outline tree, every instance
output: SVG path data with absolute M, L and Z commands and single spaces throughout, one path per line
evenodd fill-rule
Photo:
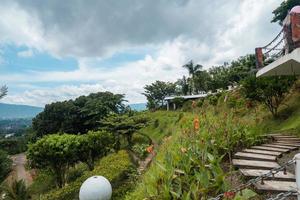
M 8 155 L 5 151 L 1 150 L 0 151 L 0 182 L 2 182 L 4 180 L 11 170 L 12 161 L 11 160 L 8 156 Z
M 142 128 L 147 124 L 148 120 L 145 116 L 137 114 L 138 115 L 129 116 L 128 114 L 120 115 L 113 114 L 101 121 L 102 127 L 106 130 L 115 134 L 116 142 L 117 142 L 116 147 L 117 150 L 120 149 L 120 136 L 122 136 L 126 138 L 128 145 L 130 149 L 132 145 L 132 137 L 134 133 L 135 133 Z
M 164 100 L 166 96 L 176 95 L 176 84 L 168 82 L 158 81 L 157 81 L 149 85 L 144 86 L 145 92 L 142 94 L 145 95 L 148 101 L 147 106 L 150 109 L 156 109 L 164 105 Z
M 84 135 L 78 136 L 80 141 L 80 146 L 78 150 L 79 152 L 78 156 L 80 161 L 84 162 L 88 165 L 89 169 L 89 170 L 93 170 L 94 166 L 95 160 L 101 158 L 105 156 L 110 152 L 113 147 L 114 141 L 112 134 L 105 131 L 89 131 L 88 133 Z
M 182 79 L 178 79 L 176 83 L 175 84 L 179 86 L 180 90 L 178 93 L 183 95 L 187 95 L 189 92 L 189 86 L 187 78 L 184 76 L 183 75 Z
M 76 135 L 64 134 L 62 135 L 55 134 L 49 135 L 44 137 L 33 144 L 30 144 L 27 152 L 27 156 L 30 162 L 31 166 L 39 169 L 43 169 L 47 168 L 51 170 L 55 177 L 56 182 L 57 186 L 61 188 L 65 185 L 66 179 L 66 172 L 69 166 L 73 165 L 79 161 L 78 154 L 79 156 L 80 143 Z
M 273 11 L 274 16 L 271 22 L 278 22 L 281 26 L 289 11 L 290 10 L 295 6 L 300 5 L 300 4 L 299 0 L 284 0 L 280 5 L 280 6 Z
M 6 86 L 2 86 L 0 89 L 0 99 L 4 97 L 5 96 L 6 96 L 8 89 Z
M 278 113 L 278 109 L 284 98 L 287 93 L 292 85 L 294 83 L 295 79 L 294 77 L 266 77 L 257 79 L 255 76 L 251 76 L 246 79 L 245 79 L 243 83 L 243 87 L 242 91 L 246 98 L 250 100 L 261 102 L 265 104 L 274 117 L 277 117 Z
M 197 72 L 203 68 L 203 66 L 198 64 L 196 65 L 195 66 L 192 60 L 191 61 L 184 65 L 183 64 L 183 68 L 187 69 L 189 74 L 191 78 L 191 82 L 190 85 L 191 89 L 191 93 L 193 93 L 195 89 L 194 83 L 195 79 L 195 76 L 196 72 Z
M 39 114 L 34 118 L 32 123 L 34 131 L 36 131 L 38 137 L 42 137 L 44 135 L 53 133 L 62 132 L 71 134 L 78 133 L 82 134 L 86 133 L 90 130 L 96 130 L 99 126 L 98 121 L 106 117 L 111 113 L 123 113 L 126 107 L 123 103 L 124 101 L 124 95 L 119 94 L 115 94 L 108 92 L 101 92 L 97 93 L 93 93 L 87 96 L 81 96 L 74 100 L 53 103 L 45 106 L 44 111 Z
M 206 92 L 209 90 L 209 83 L 211 80 L 211 78 L 208 72 L 204 70 L 205 71 L 197 71 L 194 76 L 194 88 L 196 89 L 194 89 L 196 93 L 203 92 L 203 91 Z
M 11 186 L 5 185 L 0 188 L 2 189 L 4 196 L 3 200 L 29 200 L 30 198 L 29 194 L 26 188 L 26 184 L 25 184 L 24 180 L 20 180 L 18 181 L 14 181 Z

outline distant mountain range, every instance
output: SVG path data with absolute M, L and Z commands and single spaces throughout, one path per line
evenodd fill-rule
M 36 116 L 39 113 L 43 111 L 43 108 L 41 107 L 30 106 L 24 105 L 8 104 L 0 103 L 0 119 L 11 119 L 28 118 L 32 118 Z
M 131 109 L 138 111 L 142 111 L 148 109 L 146 107 L 146 103 L 139 103 L 135 104 L 132 104 L 128 105 L 132 108 Z
M 39 113 L 43 111 L 43 107 L 39 107 L 24 105 L 8 104 L 0 103 L 0 119 L 12 119 L 29 118 L 33 118 Z M 138 103 L 136 104 L 131 104 L 129 105 L 133 110 L 140 111 L 146 110 L 146 103 Z

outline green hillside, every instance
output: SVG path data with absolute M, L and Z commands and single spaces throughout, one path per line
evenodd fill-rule
M 230 189 L 232 183 L 228 179 L 235 176 L 234 170 L 230 168 L 230 157 L 232 153 L 240 149 L 263 141 L 261 136 L 268 133 L 278 132 L 290 134 L 298 134 L 300 129 L 300 99 L 299 81 L 293 88 L 285 99 L 279 110 L 279 117 L 275 120 L 264 106 L 259 104 L 247 109 L 247 101 L 240 96 L 239 92 L 225 93 L 219 97 L 217 106 L 210 105 L 206 100 L 201 107 L 192 108 L 191 102 L 187 102 L 182 108 L 187 112 L 172 112 L 162 111 L 148 114 L 152 116 L 154 121 L 158 121 L 157 126 L 150 126 L 144 129 L 150 136 L 162 142 L 158 150 L 157 156 L 149 169 L 141 178 L 134 191 L 128 194 L 125 199 L 127 200 L 140 199 L 162 199 L 181 198 L 190 196 L 208 198 L 208 196 L 214 196 L 223 191 Z M 200 125 L 200 132 L 195 135 L 185 135 L 193 130 L 193 120 L 195 116 L 199 117 Z M 224 102 L 224 96 L 227 96 L 228 101 Z M 196 166 L 198 166 L 196 171 L 191 170 Z M 205 162 L 204 166 L 200 163 Z M 207 165 L 211 167 L 206 168 Z
M 38 107 L 24 105 L 6 104 L 0 103 L 0 119 L 7 119 L 26 118 L 32 118 L 34 117 L 44 109 L 40 107 Z

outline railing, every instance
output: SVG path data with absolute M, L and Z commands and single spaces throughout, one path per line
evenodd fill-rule
M 255 49 L 256 57 L 256 64 L 257 68 L 262 68 L 264 65 L 264 63 L 268 63 L 272 62 L 285 54 L 286 47 L 285 40 L 285 33 L 283 28 L 276 37 L 268 44 L 263 47 L 260 47 Z
M 275 177 L 273 176 L 281 171 L 283 171 L 285 175 L 287 167 L 297 163 L 295 159 L 295 158 L 285 163 L 281 166 L 276 168 L 271 169 L 268 173 L 262 175 L 248 181 L 246 183 L 239 186 L 237 188 L 218 195 L 219 196 L 213 197 L 215 198 L 210 198 L 210 200 L 220 200 L 226 197 L 227 194 L 232 194 L 234 195 L 240 193 L 245 189 L 249 187 L 254 185 L 256 183 L 261 182 L 263 185 L 265 179 L 271 177 Z M 279 193 L 276 197 L 272 198 L 267 199 L 269 200 L 282 200 L 290 196 L 299 194 L 294 191 L 298 191 L 296 187 L 295 190 L 288 191 L 283 193 Z M 298 178 L 296 172 L 296 179 Z M 300 164 L 299 162 L 298 165 Z

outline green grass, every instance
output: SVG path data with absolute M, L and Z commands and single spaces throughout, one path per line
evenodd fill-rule
M 191 102 L 186 102 L 183 108 L 184 112 L 171 112 L 161 111 L 149 114 L 152 120 L 152 124 L 142 130 L 148 135 L 161 143 L 158 153 L 150 168 L 141 178 L 135 189 L 126 196 L 125 200 L 146 199 L 193 199 L 194 194 L 197 200 L 201 197 L 206 198 L 217 194 L 230 188 L 230 183 L 226 182 L 224 178 L 230 174 L 228 170 L 223 171 L 219 169 L 229 157 L 231 153 L 236 151 L 241 148 L 262 142 L 261 135 L 280 131 L 284 133 L 291 132 L 296 133 L 300 133 L 300 91 L 295 87 L 287 97 L 279 110 L 279 117 L 275 120 L 264 105 L 255 104 L 251 107 L 247 108 L 247 102 L 238 92 L 232 93 L 222 94 L 218 100 L 218 106 L 213 106 L 206 100 L 201 107 L 191 109 Z M 192 132 L 193 119 L 195 115 L 199 116 L 201 130 L 197 136 L 185 136 Z M 201 171 L 201 173 L 195 174 L 193 167 L 201 166 L 204 164 L 211 167 L 208 169 L 197 168 L 196 172 Z M 205 184 L 196 178 L 199 176 L 203 180 L 209 180 Z M 228 94 L 227 102 L 223 101 Z M 182 172 L 179 176 L 176 170 Z M 187 153 L 182 153 L 182 149 L 184 149 Z M 199 160 L 202 155 L 203 160 Z
M 97 175 L 102 175 L 112 182 L 113 191 L 117 190 L 119 185 L 119 182 L 123 180 L 127 173 L 131 171 L 132 165 L 129 156 L 126 151 L 122 150 L 117 153 L 111 154 L 101 159 L 96 165 L 94 171 L 87 171 L 80 177 L 75 181 L 70 183 L 66 186 L 60 189 L 55 189 L 44 195 L 42 195 L 40 199 L 45 200 L 65 200 L 78 199 L 79 191 L 81 184 L 89 177 Z M 118 195 L 116 194 L 113 192 L 113 195 Z

